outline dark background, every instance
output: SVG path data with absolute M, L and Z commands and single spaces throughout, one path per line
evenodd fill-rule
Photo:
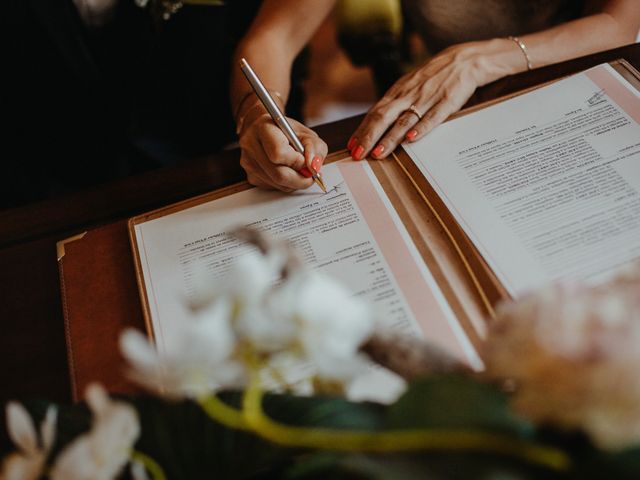
M 4 0 L 0 20 L 3 86 L 0 90 L 0 114 L 3 119 L 0 131 L 1 158 L 0 209 L 40 200 L 162 166 L 181 162 L 215 152 L 235 140 L 234 125 L 228 100 L 230 67 L 234 48 L 248 27 L 260 4 L 260 0 L 235 0 L 220 6 L 183 6 L 168 22 L 156 18 L 150 10 L 137 7 L 133 1 L 119 1 L 113 18 L 104 27 L 88 28 L 83 24 L 72 0 Z M 297 61 L 288 113 L 300 118 L 302 95 L 300 87 L 305 61 Z

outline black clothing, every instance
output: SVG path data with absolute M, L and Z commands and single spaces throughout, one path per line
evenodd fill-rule
M 136 6 L 132 0 L 119 0 L 112 20 L 99 29 L 88 29 L 82 22 L 72 0 L 5 0 L 0 28 L 6 37 L 0 46 L 4 63 L 0 103 L 0 113 L 4 118 L 0 136 L 2 179 L 0 190 L 0 208 L 21 204 L 159 166 L 214 152 L 236 139 L 229 101 L 229 74 L 234 49 L 255 15 L 261 0 L 232 0 L 221 6 L 184 6 L 167 21 L 156 24 L 149 11 Z M 301 106 L 301 84 L 297 79 L 293 83 L 291 103 Z M 300 115 L 299 107 L 289 114 Z

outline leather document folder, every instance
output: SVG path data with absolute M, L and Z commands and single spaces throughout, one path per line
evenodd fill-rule
M 119 221 L 58 242 L 58 258 L 69 367 L 73 400 L 80 400 L 88 383 L 99 380 L 112 392 L 125 393 L 134 391 L 134 387 L 126 381 L 125 366 L 119 352 L 118 339 L 120 332 L 126 327 L 135 327 L 150 333 L 144 294 L 139 288 L 140 275 L 137 256 L 132 254 L 127 222 Z M 471 243 L 454 222 L 445 227 L 442 222 L 449 222 L 425 206 L 422 194 L 418 192 L 397 161 L 392 160 L 385 162 L 370 162 L 374 172 L 399 214 L 419 251 L 470 339 L 475 345 L 482 339 L 487 309 L 506 294 Z M 248 184 L 240 184 L 132 219 L 131 223 L 183 207 L 248 188 Z M 431 200 L 436 205 L 438 195 L 434 194 Z M 345 156 L 342 151 L 332 157 Z M 452 248 L 452 239 L 458 245 Z
M 112 392 L 132 392 L 132 386 L 126 380 L 123 363 L 118 350 L 118 336 L 123 328 L 130 326 L 145 330 L 152 336 L 146 296 L 135 237 L 132 233 L 136 224 L 250 188 L 247 183 L 242 183 L 142 215 L 102 227 L 58 243 L 58 258 L 62 292 L 69 365 L 74 400 L 80 399 L 88 382 L 100 381 Z M 417 249 L 472 344 L 476 346 L 482 341 L 487 320 L 493 316 L 495 305 L 509 294 L 433 188 L 404 150 L 400 147 L 388 161 L 371 161 L 370 166 L 411 237 Z M 506 99 L 501 98 L 455 115 L 465 115 Z M 326 162 L 346 157 L 345 151 L 332 154 Z
M 145 328 L 136 283 L 135 272 L 127 235 L 127 223 L 123 220 L 75 236 L 58 243 L 58 259 L 68 361 L 73 401 L 81 400 L 87 384 L 93 381 L 100 381 L 112 392 L 126 393 L 133 392 L 134 388 L 126 379 L 123 360 L 119 353 L 118 340 L 120 332 L 126 327 Z
M 134 391 L 133 386 L 127 382 L 123 360 L 118 352 L 118 336 L 125 327 L 132 326 L 151 333 L 145 320 L 144 294 L 140 296 L 138 283 L 141 277 L 134 266 L 138 258 L 132 254 L 126 221 L 120 221 L 65 240 L 58 244 L 58 258 L 65 322 L 65 332 L 73 400 L 80 400 L 88 383 L 95 380 L 103 383 L 111 392 L 126 393 Z M 487 309 L 506 294 L 471 243 L 453 221 L 445 229 L 442 222 L 446 221 L 429 208 L 425 208 L 423 195 L 418 192 L 397 161 L 391 160 L 386 162 L 370 162 L 375 174 L 401 217 L 415 244 L 470 339 L 476 345 L 482 338 Z M 189 206 L 250 187 L 246 184 L 240 184 L 184 202 Z M 130 220 L 134 222 L 163 213 L 164 209 Z M 172 211 L 185 205 L 180 204 L 167 207 L 165 211 Z M 342 151 L 333 157 L 345 156 Z M 435 193 L 431 201 L 438 202 Z M 458 246 L 452 249 L 452 239 Z

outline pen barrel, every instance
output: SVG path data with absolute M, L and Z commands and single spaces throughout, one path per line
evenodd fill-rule
M 294 149 L 300 153 L 304 154 L 304 147 L 284 115 L 268 91 L 244 57 L 240 62 L 240 67 L 247 80 L 266 109 L 276 124 L 287 138 Z
M 304 155 L 304 147 L 303 145 L 284 116 L 281 113 L 279 116 L 274 118 L 275 122 L 276 122 L 295 150 Z

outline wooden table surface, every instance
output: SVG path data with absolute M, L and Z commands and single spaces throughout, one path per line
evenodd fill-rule
M 56 241 L 90 228 L 147 211 L 158 207 L 243 180 L 244 174 L 238 163 L 238 150 L 225 152 L 132 177 L 61 198 L 11 210 L 0 211 L 0 396 L 0 403 L 11 398 L 39 397 L 62 402 L 70 401 L 70 391 L 56 255 Z M 640 43 L 508 77 L 482 88 L 473 96 L 468 106 L 569 74 L 609 60 L 624 58 L 640 69 Z M 331 151 L 343 148 L 350 134 L 358 124 L 360 116 L 316 128 L 328 144 Z

